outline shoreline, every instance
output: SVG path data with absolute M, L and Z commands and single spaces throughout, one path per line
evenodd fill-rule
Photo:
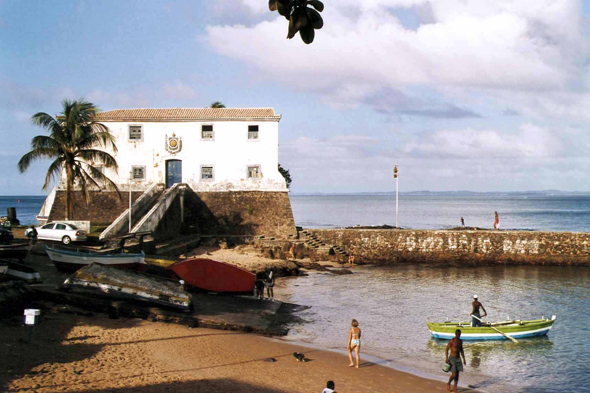
M 1 385 L 7 392 L 32 391 L 43 393 L 59 391 L 94 392 L 192 392 L 196 391 L 219 392 L 260 392 L 264 393 L 321 391 L 327 380 L 334 380 L 339 393 L 371 391 L 392 392 L 445 392 L 446 386 L 444 382 L 419 377 L 372 361 L 366 355 L 359 369 L 347 367 L 348 360 L 345 354 L 257 335 L 198 328 L 134 319 L 110 319 L 105 316 L 93 317 L 56 313 L 47 315 L 41 326 L 47 327 L 37 330 L 31 343 L 22 342 L 26 333 L 17 320 L 0 322 L 0 331 L 6 338 L 4 346 L 0 347 Z M 292 355 L 293 351 L 306 353 L 307 363 L 297 362 Z M 460 387 L 459 392 L 478 392 L 474 389 Z
M 394 370 L 398 372 L 411 375 L 421 379 L 434 381 L 444 383 L 449 379 L 450 373 L 445 374 L 442 376 L 438 376 L 422 370 L 412 367 L 403 365 L 376 355 L 369 354 L 361 352 L 361 361 L 366 363 L 367 359 L 371 363 Z M 265 337 L 269 340 L 274 340 L 300 347 L 306 347 L 323 351 L 335 353 L 347 358 L 347 350 L 324 347 L 315 344 L 294 340 L 290 340 L 283 338 L 278 338 Z M 461 391 L 477 393 L 488 393 L 487 391 L 461 383 L 459 383 L 457 388 L 464 389 Z

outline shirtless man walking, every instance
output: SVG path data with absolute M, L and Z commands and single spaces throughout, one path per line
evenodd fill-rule
M 455 333 L 455 337 L 451 339 L 446 348 L 445 354 L 446 356 L 446 363 L 451 364 L 451 376 L 447 384 L 447 391 L 457 393 L 457 386 L 459 379 L 459 374 L 463 369 L 463 365 L 464 363 L 466 366 L 466 362 L 463 347 L 463 343 L 460 338 L 461 334 L 461 330 L 457 329 Z M 451 383 L 454 379 L 454 383 L 453 390 L 451 390 Z M 463 364 L 461 364 L 461 356 L 463 360 Z M 449 348 L 451 353 L 449 358 Z

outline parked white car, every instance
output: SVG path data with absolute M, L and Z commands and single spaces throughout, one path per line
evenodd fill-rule
M 73 225 L 68 223 L 53 222 L 36 228 L 38 235 L 38 239 L 45 240 L 61 241 L 64 244 L 69 244 L 72 242 L 81 242 L 87 240 L 87 233 Z M 32 229 L 30 228 L 25 231 L 25 235 L 28 236 Z

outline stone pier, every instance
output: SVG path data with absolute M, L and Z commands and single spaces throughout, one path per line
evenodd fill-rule
M 590 266 L 590 233 L 555 232 L 462 230 L 392 230 L 370 229 L 307 229 L 326 243 L 341 247 L 349 253 L 353 252 L 359 260 L 377 264 L 418 263 L 435 263 L 455 265 L 505 264 L 566 265 Z

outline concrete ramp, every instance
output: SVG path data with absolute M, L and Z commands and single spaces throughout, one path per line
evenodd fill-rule
M 131 209 L 132 219 L 132 223 L 140 221 L 144 216 L 158 201 L 163 192 L 164 186 L 163 184 L 153 184 L 133 203 Z M 128 232 L 129 224 L 129 209 L 127 209 L 116 218 L 100 235 L 99 239 L 102 240 L 119 236 Z
M 177 183 L 170 188 L 164 191 L 164 192 L 159 198 L 157 202 L 141 219 L 132 229 L 131 233 L 150 231 L 155 233 L 158 226 L 175 200 L 184 190 L 187 186 L 185 184 Z

